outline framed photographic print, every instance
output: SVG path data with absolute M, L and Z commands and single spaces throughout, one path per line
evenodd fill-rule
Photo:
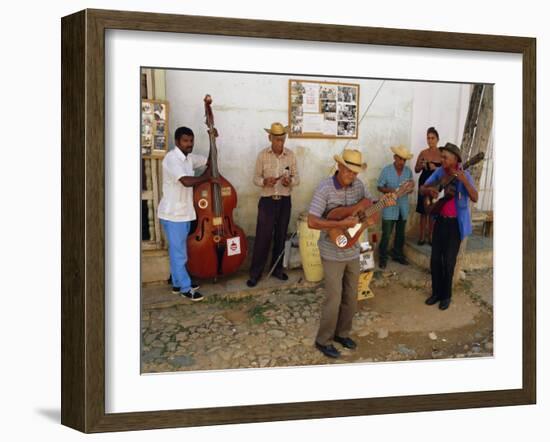
M 85 9 L 62 19 L 62 423 L 86 433 L 530 404 L 536 402 L 536 172 L 535 39 L 530 38 Z
M 169 103 L 163 100 L 158 100 L 142 99 L 141 110 L 141 131 L 142 135 L 141 144 L 141 151 L 143 155 L 163 155 L 167 149 L 166 141 L 168 136 L 168 122 Z

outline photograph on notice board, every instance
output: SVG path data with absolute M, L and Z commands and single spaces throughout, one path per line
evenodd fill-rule
M 162 153 L 167 150 L 168 123 L 167 119 L 168 115 L 168 102 L 162 100 L 142 99 L 141 106 L 141 132 L 142 136 L 141 143 L 141 150 L 142 154 L 147 155 Z

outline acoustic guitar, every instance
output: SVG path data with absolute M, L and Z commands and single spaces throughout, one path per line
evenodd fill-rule
M 429 215 L 435 215 L 439 214 L 444 204 L 455 196 L 456 190 L 455 186 L 456 176 L 452 175 L 446 175 L 439 180 L 439 181 L 428 187 L 440 192 L 438 196 L 433 198 L 427 194 L 424 198 L 424 205 L 425 213 Z M 462 169 L 466 170 L 472 166 L 480 162 L 484 159 L 484 153 L 480 152 L 464 163 Z
M 370 200 L 364 198 L 354 205 L 350 206 L 341 206 L 331 209 L 325 217 L 329 220 L 342 220 L 350 216 L 358 216 L 363 221 L 350 228 L 333 228 L 328 230 L 328 234 L 330 238 L 338 248 L 345 249 L 351 248 L 359 239 L 364 231 L 373 219 L 374 215 L 384 208 L 387 200 L 392 199 L 396 199 L 410 192 L 414 189 L 414 182 L 411 180 L 407 180 L 400 185 L 392 194 L 385 194 L 378 202 L 374 203 Z

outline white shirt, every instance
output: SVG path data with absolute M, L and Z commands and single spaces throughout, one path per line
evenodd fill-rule
M 163 195 L 158 207 L 158 217 L 165 220 L 177 222 L 192 221 L 196 219 L 196 214 L 193 203 L 193 188 L 184 186 L 179 180 L 183 176 L 194 176 L 194 170 L 206 164 L 207 158 L 200 155 L 192 154 L 184 155 L 179 148 L 175 147 L 167 153 L 162 163 L 163 175 Z

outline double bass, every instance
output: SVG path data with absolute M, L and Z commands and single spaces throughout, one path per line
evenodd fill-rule
M 219 277 L 231 274 L 238 270 L 247 255 L 247 241 L 243 230 L 234 223 L 232 212 L 237 205 L 237 193 L 231 183 L 220 174 L 218 166 L 218 153 L 216 143 L 218 133 L 214 125 L 214 119 L 211 106 L 213 98 L 207 94 L 204 99 L 206 124 L 208 129 L 210 148 L 208 160 L 211 177 L 218 178 L 220 185 L 209 180 L 195 187 L 193 199 L 197 217 L 196 228 L 188 237 L 187 245 L 189 258 L 187 268 L 191 275 L 198 278 L 211 278 L 215 280 Z

